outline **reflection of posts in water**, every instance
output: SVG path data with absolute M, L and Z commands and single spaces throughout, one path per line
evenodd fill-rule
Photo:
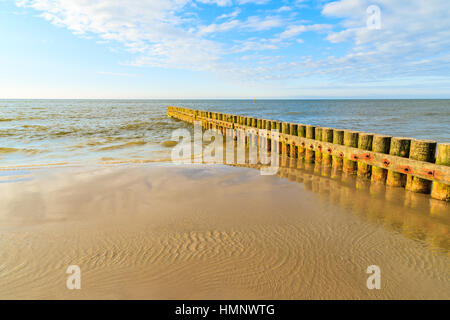
M 449 226 L 441 223 L 431 222 L 427 229 L 431 231 L 428 233 L 427 242 L 430 246 L 432 250 L 437 251 L 442 251 L 442 249 L 446 250 L 449 256 L 450 254 L 450 233 Z
M 235 155 L 235 145 L 234 134 L 235 130 L 227 128 L 226 131 L 226 139 L 225 146 L 226 144 L 225 151 L 225 163 L 228 164 L 232 164 L 236 162 Z
M 246 142 L 246 136 L 244 131 L 240 129 L 238 129 L 236 134 L 237 136 L 237 164 L 245 164 L 246 152 L 245 144 Z
M 334 180 L 330 180 L 330 201 L 335 204 L 339 204 L 340 200 L 340 190 L 342 186 L 338 181 Z
M 428 197 L 424 195 L 419 193 L 409 192 L 405 192 L 404 202 L 404 206 L 406 207 L 413 208 L 423 208 L 425 212 L 429 212 L 428 211 L 429 200 Z
M 276 174 L 279 169 L 280 164 L 279 159 L 278 149 L 279 141 L 279 132 L 276 130 L 274 130 L 270 132 L 271 139 L 271 143 L 270 162 L 270 166 L 268 167 L 262 167 L 260 171 L 262 175 L 272 175 Z M 266 151 L 267 153 L 267 147 L 266 149 L 265 153 Z
M 249 131 L 246 131 L 249 143 L 248 147 L 249 157 L 249 163 L 252 164 L 256 164 L 257 162 L 257 149 L 256 136 L 253 132 Z
M 449 219 L 450 206 L 450 202 L 433 199 L 429 199 L 430 211 L 430 215 L 436 217 L 440 217 L 444 218 Z
M 314 173 L 318 175 L 321 175 L 322 163 L 319 161 L 315 161 L 314 166 Z
M 203 163 L 216 163 L 220 164 L 223 163 L 223 136 L 220 132 L 213 130 L 208 130 L 204 132 L 203 137 L 204 141 L 212 142 L 205 146 L 203 152 L 202 151 L 203 157 Z
M 323 199 L 346 209 L 357 217 L 362 218 L 394 231 L 401 233 L 406 237 L 416 240 L 427 242 L 430 249 L 448 251 L 450 246 L 448 232 L 447 216 L 441 215 L 427 215 L 427 212 L 448 212 L 449 207 L 439 207 L 431 205 L 431 201 L 425 195 L 408 192 L 398 188 L 385 187 L 385 195 L 382 194 L 382 188 L 376 190 L 375 197 L 372 186 L 360 189 L 346 185 L 339 181 L 313 174 L 314 170 L 307 171 L 298 169 L 298 159 L 290 159 L 287 166 L 280 168 L 278 175 L 282 178 L 286 178 L 290 181 L 302 182 L 306 190 L 318 193 Z M 435 204 L 448 205 L 446 202 L 435 200 Z M 366 185 L 370 182 L 365 179 L 357 179 Z M 247 163 L 246 167 L 259 167 Z M 377 188 L 384 185 L 374 184 Z M 313 169 L 315 164 L 309 164 Z M 427 206 L 430 201 L 430 207 Z
M 365 191 L 369 191 L 370 189 L 371 183 L 364 177 L 358 177 L 354 180 L 356 180 L 355 185 L 357 190 Z
M 380 198 L 384 198 L 386 191 L 386 187 L 384 184 L 375 182 L 370 184 L 370 194 L 375 197 Z
M 328 165 L 323 164 L 322 168 L 321 173 L 322 176 L 327 177 L 331 176 L 332 167 L 330 166 L 326 166 Z

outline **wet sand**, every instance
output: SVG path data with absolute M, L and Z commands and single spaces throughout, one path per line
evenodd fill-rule
M 434 204 L 427 198 L 397 190 L 382 190 L 359 183 L 352 186 L 303 170 L 283 168 L 278 176 L 261 176 L 257 169 L 198 165 L 188 167 L 159 164 L 155 165 L 126 165 L 84 168 L 78 167 L 0 172 L 0 299 L 274 299 L 450 299 L 449 207 Z M 67 290 L 66 285 L 68 265 L 78 265 L 81 269 L 81 290 Z M 368 290 L 366 268 L 377 264 L 381 269 L 381 290 Z

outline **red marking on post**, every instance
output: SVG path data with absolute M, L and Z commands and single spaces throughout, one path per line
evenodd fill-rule
M 386 167 L 390 166 L 391 162 L 389 160 L 385 159 L 383 159 L 382 162 L 385 167 Z
M 312 150 L 314 149 L 314 145 L 312 143 L 310 146 L 311 151 Z
M 295 141 L 293 141 L 292 144 L 294 147 L 296 145 Z
M 342 152 L 340 152 L 339 155 L 339 157 L 343 158 L 344 157 L 344 153 Z
M 373 155 L 370 153 L 366 153 L 362 155 L 364 159 L 368 160 L 372 160 L 373 159 Z
M 431 178 L 433 178 L 435 175 L 435 171 L 433 170 L 423 170 L 423 174 Z
M 359 158 L 359 156 L 355 154 L 354 153 L 351 157 L 352 160 L 358 160 Z
M 303 141 L 301 144 L 302 147 L 305 147 L 305 143 Z
M 413 171 L 411 167 L 406 165 L 402 165 L 397 168 L 402 172 L 406 174 L 411 174 Z
M 332 154 L 332 150 L 333 149 L 329 148 L 327 150 L 329 154 Z
M 322 149 L 322 146 L 320 145 L 319 144 L 318 148 L 321 152 Z

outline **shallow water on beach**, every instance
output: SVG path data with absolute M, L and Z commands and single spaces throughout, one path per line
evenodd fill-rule
M 167 106 L 172 105 L 237 114 L 337 128 L 358 130 L 400 136 L 431 139 L 443 142 L 450 142 L 450 100 L 263 100 L 254 102 L 249 100 L 58 100 L 0 100 L 0 167 L 12 167 L 24 165 L 63 164 L 85 163 L 166 161 L 170 158 L 170 145 L 171 133 L 176 129 L 189 127 L 189 125 L 166 117 Z
M 294 162 L 281 168 L 277 176 L 261 176 L 256 166 L 236 167 L 204 165 L 187 166 L 162 164 L 103 166 L 20 170 L 3 172 L 0 185 L 0 298 L 76 299 L 80 298 L 133 299 L 337 299 L 405 299 L 450 299 L 450 246 L 448 204 L 442 201 L 434 202 L 426 196 L 380 186 L 375 187 L 353 180 L 332 179 L 316 172 L 313 167 L 300 167 Z M 66 270 L 69 265 L 78 265 L 81 269 L 82 290 L 66 290 Z M 375 264 L 381 268 L 381 290 L 368 290 L 366 268 Z

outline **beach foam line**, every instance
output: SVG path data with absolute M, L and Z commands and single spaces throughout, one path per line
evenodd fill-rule
M 12 166 L 0 167 L 0 171 L 16 170 L 21 169 L 27 168 L 31 169 L 36 168 L 40 168 L 56 166 L 62 166 L 70 164 L 67 162 L 59 162 L 61 163 L 57 163 L 39 164 L 32 164 L 18 165 Z

